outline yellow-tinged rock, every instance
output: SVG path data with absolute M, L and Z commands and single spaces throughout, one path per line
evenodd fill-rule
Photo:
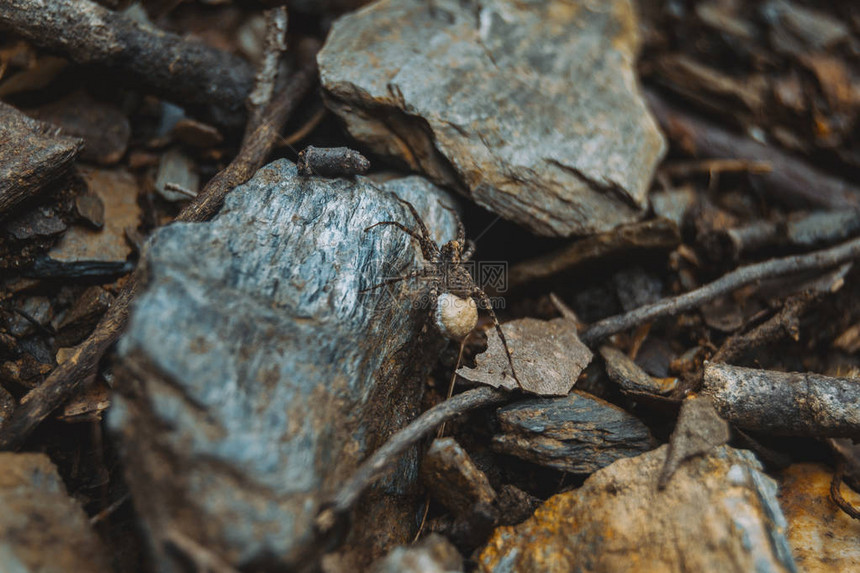
M 681 465 L 664 490 L 657 489 L 658 476 L 668 449 L 663 447 L 636 457 L 622 459 L 594 473 L 579 489 L 553 496 L 527 521 L 517 526 L 498 528 L 479 556 L 479 570 L 486 572 L 608 572 L 627 571 L 663 573 L 730 571 L 784 572 L 796 571 L 783 531 L 785 522 L 775 497 L 776 483 L 760 472 L 760 465 L 751 453 L 722 445 L 710 455 L 691 459 Z
M 839 509 L 830 498 L 830 485 L 833 473 L 829 467 L 819 464 L 804 463 L 792 465 L 781 473 L 779 500 L 788 522 L 787 537 L 796 561 L 800 569 L 808 573 L 843 571 L 860 571 L 860 521 L 854 520 Z M 856 507 L 860 507 L 860 495 L 844 484 L 841 491 L 844 498 Z

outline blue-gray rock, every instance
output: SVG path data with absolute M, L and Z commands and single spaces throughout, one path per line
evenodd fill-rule
M 414 204 L 440 242 L 456 235 L 456 217 L 439 203 L 453 204 L 441 190 L 417 176 L 377 183 L 360 176 L 354 180 L 299 177 L 293 164 L 281 159 L 261 169 L 251 181 L 231 192 L 221 213 L 209 223 L 171 225 L 159 230 L 149 244 L 143 261 L 148 275 L 119 348 L 118 386 L 125 389 L 109 414 L 109 425 L 121 443 L 130 487 L 160 568 L 171 570 L 170 552 L 165 551 L 175 530 L 236 566 L 289 564 L 312 537 L 312 521 L 324 496 L 350 474 L 358 462 L 416 414 L 425 376 L 441 347 L 441 337 L 432 329 L 422 329 L 428 312 L 415 304 L 421 288 L 400 283 L 395 291 L 359 292 L 387 278 L 410 271 L 420 251 L 405 233 L 391 226 L 364 229 L 384 219 L 415 226 L 404 206 L 394 199 L 392 191 Z M 384 535 L 396 538 L 410 523 L 389 500 L 385 515 L 357 514 L 354 531 L 388 529 Z M 417 472 L 415 455 L 407 456 L 393 479 L 376 488 L 396 498 L 409 495 Z M 364 549 L 367 560 L 382 554 L 356 532 L 351 538 Z
M 69 497 L 55 467 L 45 454 L 1 452 L 0 457 L 0 539 L 0 571 L 12 573 L 63 573 L 73 571 L 98 573 L 112 571 L 108 557 L 95 532 L 91 529 L 86 515 L 78 503 Z
M 647 427 L 639 419 L 616 406 L 586 393 L 575 390 L 565 397 L 524 400 L 499 409 L 497 414 L 503 432 L 493 437 L 493 450 L 548 467 L 573 473 L 591 473 L 612 463 L 621 458 L 636 456 L 653 448 L 653 440 Z
M 479 3 L 450 0 L 382 0 L 337 20 L 318 59 L 326 104 L 345 121 L 351 134 L 380 153 L 395 156 L 438 182 L 459 190 L 477 203 L 542 235 L 561 236 L 607 231 L 636 219 L 647 206 L 646 195 L 655 168 L 664 153 L 665 143 L 638 92 L 634 64 L 639 45 L 637 20 L 631 1 L 591 2 L 584 0 L 485 0 Z

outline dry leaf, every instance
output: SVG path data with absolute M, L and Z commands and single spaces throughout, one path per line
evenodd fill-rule
M 580 340 L 573 322 L 562 318 L 546 321 L 525 317 L 502 325 L 517 375 L 524 390 L 543 396 L 567 395 L 575 383 L 579 375 L 591 361 L 592 353 Z M 491 331 L 488 335 L 488 349 L 477 357 L 477 367 L 473 369 L 464 367 L 457 371 L 458 375 L 470 381 L 510 390 L 518 389 L 517 381 L 513 377 L 500 340 L 496 333 Z

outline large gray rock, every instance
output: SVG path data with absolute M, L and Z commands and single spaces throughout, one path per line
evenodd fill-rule
M 635 219 L 647 205 L 646 194 L 655 167 L 664 152 L 665 143 L 639 96 L 633 65 L 638 50 L 637 23 L 631 1 L 487 0 L 481 2 L 405 0 L 382 0 L 338 20 L 317 60 L 328 106 L 344 119 L 350 132 L 378 152 L 398 157 L 436 181 L 461 191 L 481 205 L 540 234 L 558 236 L 606 231 Z
M 207 224 L 174 224 L 157 231 L 146 252 L 147 281 L 119 347 L 119 387 L 128 389 L 115 403 L 108 420 L 122 444 L 130 487 L 161 567 L 170 571 L 170 553 L 163 550 L 177 534 L 213 551 L 233 566 L 287 565 L 311 537 L 312 521 L 324 496 L 350 474 L 359 461 L 417 413 L 425 373 L 440 347 L 440 336 L 432 329 L 420 332 L 427 311 L 414 306 L 415 292 L 406 287 L 394 296 L 362 295 L 358 291 L 381 282 L 386 275 L 410 271 L 418 250 L 405 233 L 387 225 L 365 232 L 364 228 L 383 219 L 413 224 L 405 208 L 393 198 L 392 190 L 414 203 L 440 241 L 456 236 L 455 216 L 438 204 L 445 194 L 418 176 L 376 184 L 361 176 L 353 181 L 298 177 L 294 164 L 281 160 L 262 168 L 250 182 L 232 192 L 219 216 Z M 393 542 L 410 523 L 389 499 L 386 515 L 357 514 L 355 531 L 383 529 Z M 417 472 L 414 455 L 401 464 L 397 479 L 381 485 L 394 499 L 407 497 Z M 379 555 L 369 540 L 365 545 L 368 560 Z

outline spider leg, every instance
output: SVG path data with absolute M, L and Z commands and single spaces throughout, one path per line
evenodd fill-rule
M 470 239 L 466 239 L 464 242 L 465 245 L 464 250 L 461 256 L 461 262 L 466 262 L 470 260 L 474 254 L 476 247 L 475 243 Z
M 406 206 L 412 215 L 421 232 L 421 238 L 418 239 L 421 246 L 423 255 L 426 260 L 431 260 L 435 258 L 438 253 L 438 248 L 426 225 L 415 208 L 410 202 L 405 200 L 393 193 L 395 199 Z
M 450 212 L 454 215 L 457 222 L 458 230 L 457 237 L 457 241 L 462 245 L 466 244 L 465 228 L 461 220 L 457 211 L 452 207 L 440 201 L 439 206 L 446 210 Z
M 424 275 L 424 270 L 417 270 L 405 275 L 388 279 L 371 287 L 359 291 L 359 295 L 360 294 L 366 293 L 388 285 L 396 283 L 401 281 L 408 280 Z
M 493 321 L 495 329 L 501 341 L 514 378 L 520 390 L 524 389 L 516 373 L 506 338 L 501 328 L 500 324 L 496 315 L 492 308 L 491 301 L 484 291 L 480 287 L 474 286 L 470 296 L 477 297 L 481 306 L 488 311 Z
M 407 227 L 401 223 L 394 221 L 381 221 L 370 226 L 364 229 L 365 233 L 366 232 L 378 226 L 387 225 L 395 226 L 399 229 L 408 234 L 419 242 L 422 246 L 422 253 L 423 251 L 423 242 L 424 238 L 413 230 Z

